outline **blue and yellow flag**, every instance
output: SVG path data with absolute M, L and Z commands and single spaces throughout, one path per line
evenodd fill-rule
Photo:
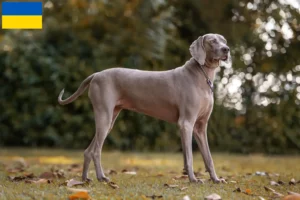
M 2 2 L 2 29 L 42 29 L 42 2 Z

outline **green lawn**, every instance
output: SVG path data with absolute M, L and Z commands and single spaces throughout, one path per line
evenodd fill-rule
M 198 172 L 198 177 L 205 180 L 204 184 L 189 183 L 188 179 L 184 177 L 180 178 L 182 169 L 182 155 L 178 153 L 135 153 L 103 152 L 102 165 L 106 171 L 111 170 L 118 172 L 107 176 L 120 187 L 117 189 L 112 188 L 109 184 L 96 181 L 94 169 L 92 164 L 89 172 L 90 176 L 93 180 L 91 183 L 72 187 L 78 189 L 83 188 L 89 191 L 90 199 L 151 199 L 152 195 L 160 196 L 164 199 L 182 199 L 186 194 L 192 199 L 204 199 L 204 197 L 212 193 L 217 193 L 224 199 L 259 199 L 260 196 L 266 199 L 274 199 L 276 195 L 273 192 L 264 190 L 264 186 L 269 187 L 284 195 L 291 191 L 300 193 L 300 183 L 297 183 L 300 179 L 300 157 L 284 157 L 278 156 L 274 157 L 258 155 L 251 155 L 249 156 L 213 153 L 217 174 L 223 177 L 227 180 L 228 184 L 213 184 L 209 179 L 208 174 L 204 172 L 204 166 L 199 152 L 194 153 L 194 170 Z M 83 151 L 71 151 L 47 149 L 0 149 L 0 199 L 6 200 L 29 199 L 68 199 L 68 195 L 72 194 L 64 183 L 66 180 L 75 179 L 80 181 L 81 173 L 81 166 L 83 159 Z M 18 181 L 11 181 L 8 176 L 12 178 L 22 175 L 32 173 L 37 177 L 44 172 L 50 172 L 53 169 L 61 174 L 65 177 L 59 178 L 53 178 L 50 183 L 28 183 L 24 180 Z M 277 186 L 271 186 L 269 181 L 282 181 L 284 184 Z M 23 172 L 14 172 L 17 166 L 25 166 Z M 123 170 L 132 171 L 136 171 L 136 175 L 122 173 Z M 268 173 L 263 176 L 255 175 L 257 171 Z M 290 185 L 289 182 L 293 177 L 296 181 L 295 185 Z M 81 164 L 76 168 L 71 168 L 71 164 Z M 240 188 L 242 192 L 233 192 L 236 188 Z M 173 189 L 163 184 L 175 185 Z

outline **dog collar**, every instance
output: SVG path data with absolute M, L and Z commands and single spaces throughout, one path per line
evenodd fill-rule
M 214 88 L 213 83 L 212 83 L 207 74 L 203 67 L 205 65 L 200 65 L 200 68 L 204 75 L 206 79 L 206 81 L 212 92 L 213 94 Z

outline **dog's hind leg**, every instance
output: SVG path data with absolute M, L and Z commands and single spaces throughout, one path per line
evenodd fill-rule
M 93 105 L 94 114 L 95 118 L 95 126 L 96 132 L 94 137 L 89 147 L 85 150 L 84 157 L 84 165 L 82 177 L 83 180 L 88 180 L 87 176 L 88 168 L 90 161 L 93 160 L 96 172 L 97 179 L 100 181 L 110 181 L 104 174 L 101 164 L 101 153 L 104 142 L 107 136 L 113 120 L 115 103 L 112 93 L 108 92 L 109 88 L 104 88 L 100 89 L 96 84 L 96 86 L 90 85 L 90 92 L 89 96 L 91 101 Z M 102 95 L 101 97 L 98 91 L 103 91 Z

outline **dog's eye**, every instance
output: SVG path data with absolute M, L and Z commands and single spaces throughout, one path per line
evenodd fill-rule
M 213 39 L 209 42 L 212 43 L 217 43 L 217 40 L 215 39 Z

